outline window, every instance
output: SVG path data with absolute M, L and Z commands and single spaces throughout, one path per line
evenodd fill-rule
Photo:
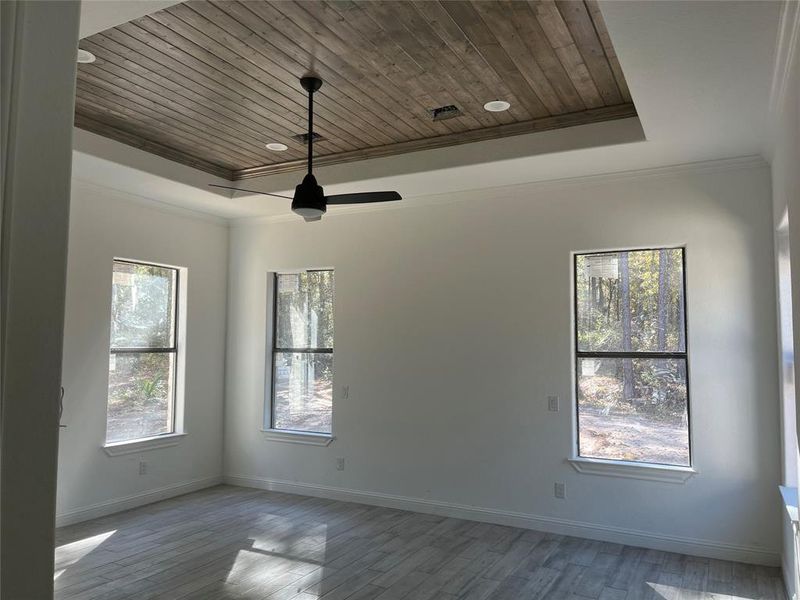
M 684 252 L 682 248 L 659 249 L 612 252 L 575 255 L 576 392 L 577 396 L 578 452 L 579 457 L 680 466 L 691 466 L 685 314 Z
M 333 352 L 333 297 L 334 275 L 332 270 L 311 270 L 297 273 L 278 273 L 274 275 L 272 377 L 271 428 L 277 430 L 329 434 L 332 430 Z
M 113 267 L 110 355 L 106 443 L 125 442 L 175 432 L 175 401 L 177 350 L 177 324 L 179 272 L 174 268 L 120 260 L 114 260 Z

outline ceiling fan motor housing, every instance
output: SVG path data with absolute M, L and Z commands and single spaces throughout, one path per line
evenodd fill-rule
M 326 212 L 326 202 L 322 187 L 318 185 L 314 176 L 308 173 L 300 184 L 296 186 L 295 192 L 292 204 L 292 211 L 304 217 L 316 217 L 320 216 Z

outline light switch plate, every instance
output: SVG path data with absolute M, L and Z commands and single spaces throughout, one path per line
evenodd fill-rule
M 548 396 L 548 410 L 552 412 L 559 412 L 559 396 Z
M 556 482 L 554 485 L 554 493 L 555 497 L 561 499 L 565 499 L 566 495 L 566 487 L 565 483 L 561 482 Z

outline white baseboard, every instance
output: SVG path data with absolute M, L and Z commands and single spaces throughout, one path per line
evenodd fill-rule
M 222 476 L 214 476 L 171 485 L 149 490 L 120 498 L 113 499 L 85 507 L 70 510 L 56 514 L 56 526 L 60 527 L 108 515 L 173 497 L 185 494 L 222 483 Z
M 727 560 L 773 566 L 781 566 L 781 557 L 779 553 L 760 548 L 707 540 L 680 537 L 618 527 L 522 513 L 464 505 L 432 500 L 304 483 L 237 475 L 226 475 L 223 479 L 228 484 L 385 507 L 517 527 L 685 554 Z

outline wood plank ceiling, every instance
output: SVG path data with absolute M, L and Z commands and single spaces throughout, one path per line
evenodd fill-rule
M 315 98 L 315 132 L 324 138 L 315 144 L 316 164 L 329 164 L 633 116 L 637 113 L 596 1 L 499 0 L 413 1 L 222 1 L 191 0 L 83 39 L 80 46 L 97 56 L 95 63 L 78 65 L 75 126 L 232 180 L 303 168 L 305 147 L 295 136 L 306 131 L 307 98 L 297 79 L 312 70 L 326 82 Z M 458 117 L 433 121 L 430 109 L 454 104 L 462 113 Z M 483 104 L 498 99 L 510 102 L 510 110 L 497 113 L 484 111 Z M 266 142 L 283 142 L 289 150 L 276 153 L 265 148 Z

